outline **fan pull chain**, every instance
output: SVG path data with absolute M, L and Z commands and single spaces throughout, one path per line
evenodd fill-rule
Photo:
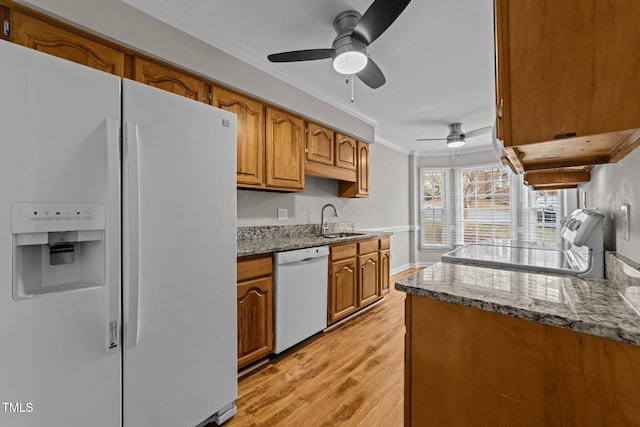
M 351 83 L 351 96 L 350 100 L 353 104 L 354 100 L 354 80 L 353 75 L 347 75 L 347 77 L 345 81 L 345 84 L 347 84 Z

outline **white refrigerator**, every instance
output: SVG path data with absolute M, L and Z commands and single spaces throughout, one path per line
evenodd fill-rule
M 237 391 L 236 366 L 236 264 L 235 115 L 191 100 L 0 40 L 0 222 L 2 241 L 0 252 L 0 426 L 25 427 L 47 426 L 56 427 L 191 427 L 213 420 L 221 423 L 234 414 Z

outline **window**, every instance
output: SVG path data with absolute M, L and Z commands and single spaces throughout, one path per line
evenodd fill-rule
M 561 223 L 561 190 L 551 190 L 539 191 L 531 190 L 527 187 L 523 186 L 521 219 L 520 222 L 524 228 L 520 239 L 527 241 L 533 241 L 555 245 L 561 241 L 560 233 Z
M 421 248 L 446 248 L 493 239 L 503 239 L 542 243 L 555 246 L 562 241 L 560 234 L 562 215 L 566 215 L 568 209 L 573 209 L 572 205 L 576 190 L 557 190 L 535 191 L 524 185 L 522 175 L 514 175 L 501 166 L 490 166 L 481 167 L 449 169 L 421 168 L 420 204 Z
M 456 244 L 476 243 L 488 239 L 511 239 L 512 233 L 511 196 L 510 191 L 511 187 L 510 176 L 502 167 L 492 167 L 488 168 L 466 169 L 458 169 L 458 218 L 456 230 Z
M 422 233 L 421 242 L 423 247 L 451 246 L 451 242 L 450 237 L 451 217 L 447 200 L 449 194 L 447 187 L 449 184 L 449 170 L 421 169 L 421 197 L 420 204 Z

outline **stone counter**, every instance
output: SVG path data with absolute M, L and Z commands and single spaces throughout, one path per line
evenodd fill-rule
M 640 346 L 640 274 L 638 266 L 611 253 L 606 253 L 607 279 L 583 279 L 571 276 L 543 274 L 441 262 L 395 283 L 395 289 L 408 293 L 542 323 Z
M 352 223 L 333 223 L 327 233 L 329 235 L 341 233 L 359 233 L 355 235 L 342 237 L 320 237 L 320 228 L 318 224 L 308 225 L 238 227 L 237 252 L 237 257 L 286 251 L 333 244 L 342 242 L 363 240 L 388 236 L 392 234 L 388 232 L 375 232 L 354 230 Z

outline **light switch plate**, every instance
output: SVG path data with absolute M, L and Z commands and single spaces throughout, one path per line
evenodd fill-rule
M 623 239 L 628 241 L 629 239 L 630 241 L 630 216 L 629 214 L 630 206 L 627 204 L 623 205 L 621 205 L 622 217 L 622 221 Z
M 277 219 L 280 220 L 287 220 L 288 218 L 288 209 L 284 208 L 278 208 L 277 213 Z

